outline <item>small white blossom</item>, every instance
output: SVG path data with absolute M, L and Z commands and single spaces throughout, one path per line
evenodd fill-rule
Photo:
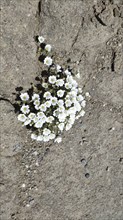
M 58 126 L 59 130 L 62 131 L 63 131 L 64 127 L 64 123 L 60 123 Z
M 58 118 L 60 122 L 64 122 L 66 118 L 66 114 L 64 113 L 60 113 L 58 116 Z
M 57 137 L 54 142 L 60 143 L 62 140 L 62 138 L 61 137 Z
M 55 140 L 56 135 L 53 133 L 52 132 L 49 136 L 49 139 L 53 140 L 54 138 Z
M 29 125 L 31 122 L 30 118 L 29 120 L 28 118 L 24 123 L 25 126 Z
M 19 114 L 18 116 L 18 120 L 22 122 L 26 122 L 24 121 L 28 118 L 23 114 Z
M 74 107 L 77 109 L 75 110 L 79 112 L 81 110 L 81 106 L 79 102 L 77 100 L 74 104 Z
M 41 128 L 43 124 L 42 120 L 38 120 L 35 125 L 36 128 Z
M 68 83 L 65 83 L 65 88 L 67 89 L 71 89 L 72 88 L 72 84 Z
M 41 104 L 39 108 L 41 111 L 45 112 L 47 108 L 45 104 Z
M 53 106 L 55 106 L 57 103 L 57 98 L 56 97 L 52 97 L 51 101 Z
M 50 46 L 52 45 L 48 44 L 45 46 L 45 50 L 48 52 L 50 52 L 52 47 Z
M 47 91 L 47 92 L 44 93 L 44 98 L 49 99 L 51 98 L 51 93 Z
M 57 104 L 60 106 L 63 106 L 64 105 L 64 101 L 61 99 L 59 99 Z
M 39 121 L 39 119 L 40 118 L 36 117 L 34 118 L 33 119 L 34 124 L 35 123 Z
M 61 66 L 60 65 L 56 65 L 56 68 L 57 72 L 61 72 Z
M 22 101 L 28 101 L 29 100 L 29 96 L 27 92 L 25 93 L 21 93 L 20 97 Z
M 59 106 L 58 111 L 61 112 L 65 112 L 65 107 L 63 106 Z
M 54 84 L 56 81 L 56 76 L 53 75 L 49 77 L 49 83 Z
M 68 98 L 65 102 L 66 107 L 70 107 L 72 104 L 72 103 Z
M 71 123 L 67 123 L 65 129 L 67 131 L 71 129 L 72 125 Z
M 81 104 L 82 107 L 84 108 L 86 105 L 86 101 L 84 99 Z
M 48 123 L 52 123 L 54 119 L 54 117 L 53 116 L 49 116 L 48 118 L 47 116 L 47 121 Z
M 46 127 L 43 131 L 43 135 L 46 136 L 50 134 L 52 132 L 48 129 Z
M 82 89 L 80 88 L 78 88 L 78 92 L 81 93 L 82 93 Z
M 52 103 L 51 100 L 50 101 L 46 101 L 45 104 L 48 109 L 50 107 Z
M 64 80 L 63 79 L 59 79 L 56 81 L 56 85 L 60 87 L 62 87 L 64 84 Z
M 38 112 L 37 115 L 38 118 L 40 119 L 44 117 L 46 115 L 42 112 Z
M 66 69 L 64 73 L 68 76 L 71 75 L 71 72 L 67 69 L 67 71 Z
M 35 114 L 33 113 L 31 113 L 28 115 L 29 119 L 34 119 L 35 118 Z
M 78 95 L 77 98 L 78 101 L 80 102 L 84 100 L 84 97 L 82 95 Z
M 78 69 L 78 73 L 76 75 L 77 78 L 80 79 L 80 71 Z
M 22 105 L 21 109 L 20 109 L 24 114 L 28 114 L 30 111 L 29 106 L 27 105 Z
M 43 136 L 43 140 L 44 142 L 48 142 L 50 140 L 50 136 L 46 135 L 48 136 Z
M 34 103 L 35 106 L 39 106 L 40 105 L 40 101 L 39 100 L 35 100 Z
M 44 60 L 44 64 L 48 66 L 51 66 L 52 65 L 52 61 L 51 57 L 46 57 Z
M 41 135 L 39 135 L 36 140 L 39 141 L 43 141 L 43 136 Z
M 39 110 L 39 105 L 36 105 L 34 106 L 36 110 Z
M 42 43 L 43 43 L 45 39 L 41 36 L 39 36 L 38 39 L 39 42 Z
M 40 100 L 40 96 L 37 94 L 33 94 L 32 98 L 33 102 L 35 100 Z
M 58 91 L 57 92 L 57 96 L 59 97 L 63 97 L 65 91 L 64 90 L 60 90 Z
M 86 97 L 90 97 L 90 96 L 89 92 L 87 92 L 85 93 Z
M 80 119 L 79 118 L 84 116 L 85 115 L 85 111 L 83 110 L 79 111 L 81 112 L 76 116 L 76 119 Z
M 48 83 L 44 83 L 46 82 L 42 83 L 42 87 L 47 88 L 48 88 Z
M 31 139 L 36 140 L 37 140 L 37 135 L 32 133 L 31 135 Z

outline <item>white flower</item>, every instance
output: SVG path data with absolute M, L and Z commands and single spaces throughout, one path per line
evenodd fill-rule
M 50 101 L 46 101 L 45 104 L 48 109 L 51 105 L 51 99 Z
M 55 106 L 57 103 L 57 98 L 56 97 L 52 97 L 51 101 L 53 106 Z
M 72 88 L 72 84 L 68 83 L 65 83 L 65 88 L 67 89 L 71 89 Z
M 49 99 L 51 98 L 51 93 L 48 91 L 44 93 L 44 98 Z
M 70 107 L 72 104 L 72 103 L 68 98 L 65 102 L 66 107 Z
M 86 101 L 84 99 L 81 104 L 82 107 L 84 108 L 86 105 Z
M 67 75 L 71 75 L 71 73 L 67 68 L 67 71 L 66 69 L 64 73 Z
M 44 82 L 43 84 L 42 82 L 42 87 L 47 88 L 48 88 L 48 84 Z
M 47 107 L 46 106 L 45 104 L 41 104 L 39 108 L 41 111 L 45 112 Z
M 70 75 L 68 75 L 66 81 L 71 84 L 73 83 L 73 77 Z
M 54 84 L 56 81 L 56 76 L 53 75 L 49 77 L 49 83 Z
M 85 93 L 86 97 L 90 97 L 90 93 L 88 92 Z
M 52 133 L 49 135 L 49 139 L 53 140 L 56 136 L 54 133 Z
M 38 112 L 37 115 L 38 118 L 40 119 L 44 117 L 46 115 L 42 112 Z
M 32 133 L 31 135 L 31 139 L 36 140 L 37 140 L 37 135 Z
M 33 94 L 32 98 L 33 102 L 35 100 L 40 100 L 40 96 L 37 94 Z
M 60 113 L 58 116 L 58 118 L 60 122 L 64 122 L 66 118 L 66 114 L 64 113 Z
M 31 122 L 30 118 L 29 120 L 28 118 L 24 123 L 25 126 L 29 125 Z
M 61 66 L 60 65 L 56 65 L 56 68 L 57 72 L 61 72 Z
M 78 84 L 74 79 L 72 82 L 72 86 L 74 86 L 75 88 L 79 85 Z
M 23 105 L 20 110 L 25 114 L 29 113 L 30 111 L 29 106 L 27 105 Z
M 78 113 L 83 117 L 85 115 L 85 111 L 83 110 L 80 111 L 82 112 Z
M 23 114 L 19 114 L 18 116 L 18 120 L 22 122 L 26 122 L 24 121 L 28 118 Z
M 60 143 L 62 140 L 62 138 L 61 137 L 57 137 L 54 142 Z
M 51 122 L 55 119 L 54 118 L 53 116 L 49 116 L 47 119 L 48 124 L 49 123 L 53 123 Z
M 38 106 L 36 105 L 34 106 L 36 110 L 39 110 L 39 104 Z
M 29 119 L 34 119 L 35 118 L 35 114 L 33 113 L 31 113 L 28 115 Z
M 76 114 L 76 108 L 75 107 L 71 107 L 70 109 L 69 107 L 68 113 L 69 115 L 74 114 Z
M 84 97 L 82 95 L 78 95 L 77 98 L 78 101 L 80 102 L 84 100 Z
M 45 39 L 41 36 L 39 36 L 38 39 L 39 42 L 42 43 L 43 43 Z
M 85 115 L 85 111 L 83 110 L 79 111 L 81 112 L 76 116 L 76 119 L 80 119 L 79 118 L 84 116 Z
M 81 106 L 79 102 L 77 100 L 74 104 L 74 107 L 77 109 L 75 110 L 79 112 L 81 110 Z
M 21 93 L 20 97 L 22 101 L 28 101 L 29 100 L 29 96 L 28 93 Z
M 59 107 L 63 106 L 64 105 L 64 101 L 61 99 L 59 99 L 57 105 L 58 103 Z
M 59 113 L 58 109 L 56 109 L 55 111 L 54 109 L 53 116 L 56 116 L 57 117 Z
M 59 97 L 63 97 L 65 91 L 64 90 L 60 90 L 58 91 L 57 92 L 57 96 Z
M 36 140 L 39 141 L 43 141 L 43 136 L 41 135 L 39 135 Z
M 78 92 L 81 93 L 82 93 L 82 89 L 80 88 L 78 88 Z
M 58 126 L 59 130 L 62 131 L 63 131 L 64 127 L 64 123 L 60 123 Z
M 44 60 L 44 64 L 48 66 L 51 66 L 52 65 L 52 61 L 51 57 L 46 57 Z
M 41 118 L 41 119 L 44 124 L 47 120 L 47 117 L 45 116 Z
M 40 105 L 40 101 L 39 100 L 35 100 L 34 103 L 35 106 L 39 106 Z
M 52 47 L 50 46 L 52 45 L 48 44 L 45 46 L 45 50 L 49 52 L 50 52 Z
M 64 80 L 63 79 L 59 79 L 56 81 L 56 85 L 62 87 L 64 84 Z
M 34 124 L 35 123 L 39 121 L 39 119 L 40 118 L 36 117 L 34 118 L 33 119 Z
M 65 112 L 65 107 L 63 106 L 59 106 L 58 111 L 61 112 Z
M 76 75 L 77 78 L 80 79 L 80 73 L 78 69 L 78 73 Z
M 71 123 L 67 123 L 65 129 L 67 131 L 71 129 L 72 125 Z
M 38 120 L 35 125 L 36 128 L 41 128 L 43 124 L 42 120 Z
M 48 136 L 43 136 L 43 140 L 44 142 L 48 142 L 50 140 L 50 136 L 46 135 Z
M 46 127 L 43 131 L 43 135 L 46 136 L 50 134 L 52 132 L 48 129 Z

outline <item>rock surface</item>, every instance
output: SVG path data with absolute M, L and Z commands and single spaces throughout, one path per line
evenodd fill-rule
M 1 220 L 123 220 L 122 204 L 123 200 L 122 173 L 123 159 L 122 136 L 122 78 L 121 74 L 122 70 L 122 47 L 123 25 L 123 0 L 108 0 L 104 1 L 100 0 L 40 0 L 17 0 L 4 0 L 1 5 L 2 34 L 1 77 L 1 101 L 0 103 L 2 112 L 1 117 L 1 186 Z M 13 105 L 15 97 L 14 92 L 22 85 L 25 91 L 33 81 L 39 72 L 39 66 L 36 55 L 36 45 L 33 37 L 38 34 L 44 36 L 50 44 L 52 44 L 59 57 L 59 65 L 70 59 L 69 65 L 80 69 L 81 77 L 79 82 L 85 93 L 91 93 L 87 103 L 85 117 L 77 121 L 72 129 L 63 135 L 63 142 L 60 144 L 41 144 L 31 141 L 29 131 L 22 127 L 18 122 L 15 114 Z

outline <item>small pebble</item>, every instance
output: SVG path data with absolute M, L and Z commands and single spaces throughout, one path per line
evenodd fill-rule
M 27 186 L 24 184 L 22 184 L 22 188 L 25 188 Z

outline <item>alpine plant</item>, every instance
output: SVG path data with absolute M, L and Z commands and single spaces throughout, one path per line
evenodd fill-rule
M 24 126 L 28 126 L 32 131 L 31 135 L 31 139 L 38 141 L 45 142 L 52 140 L 55 142 L 60 143 L 62 139 L 61 135 L 63 131 L 67 131 L 71 129 L 76 119 L 84 116 L 85 112 L 84 110 L 86 103 L 84 96 L 82 94 L 82 89 L 78 87 L 78 82 L 74 79 L 72 71 L 68 67 L 67 69 L 63 68 L 58 64 L 55 63 L 51 55 L 52 48 L 50 44 L 44 44 L 45 39 L 41 36 L 37 37 L 38 42 L 38 46 L 39 60 L 44 63 L 45 70 L 41 72 L 46 74 L 41 76 L 39 86 L 34 86 L 32 92 L 25 92 L 19 94 L 19 98 L 20 114 L 18 115 L 18 119 L 22 124 Z

